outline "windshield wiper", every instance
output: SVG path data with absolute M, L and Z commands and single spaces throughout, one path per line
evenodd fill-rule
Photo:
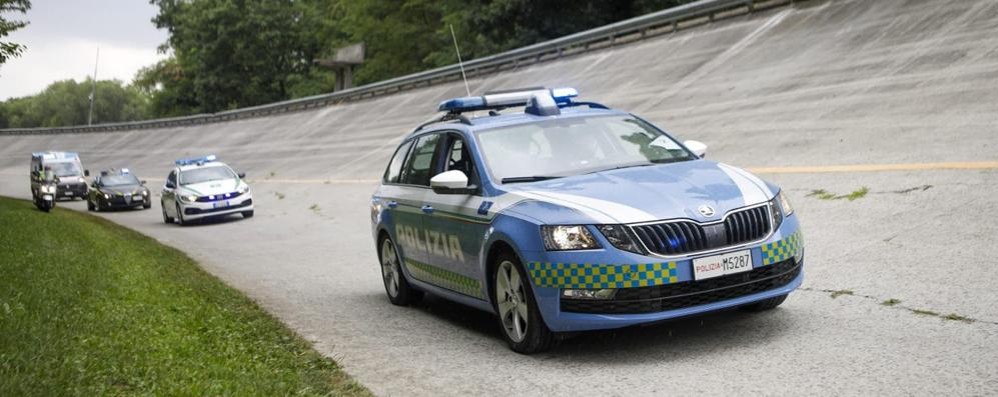
M 587 174 L 590 174 L 602 172 L 626 168 L 639 167 L 655 165 L 655 162 L 642 162 L 638 163 L 634 163 L 621 165 L 609 168 L 596 170 L 595 171 L 587 172 Z
M 685 157 L 675 157 L 677 158 L 662 159 L 650 160 L 655 164 L 662 164 L 678 162 L 687 161 L 691 160 L 691 158 Z
M 521 177 L 512 177 L 504 178 L 500 181 L 503 183 L 509 183 L 530 182 L 548 180 L 560 178 L 564 176 L 525 176 Z

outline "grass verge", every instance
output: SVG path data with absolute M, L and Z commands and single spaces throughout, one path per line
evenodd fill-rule
M 368 391 L 354 381 L 339 368 L 243 295 L 204 271 L 186 255 L 135 232 L 85 214 L 58 208 L 48 215 L 36 210 L 30 202 L 0 197 L 0 395 L 84 395 L 133 394 L 176 395 L 369 395 Z

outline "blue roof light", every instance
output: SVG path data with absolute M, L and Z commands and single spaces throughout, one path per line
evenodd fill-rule
M 556 103 L 560 104 L 564 104 L 571 103 L 571 98 L 577 97 L 579 95 L 578 91 L 574 88 L 566 87 L 561 88 L 557 88 L 551 89 L 551 96 L 555 99 Z
M 217 160 L 217 156 L 213 155 L 214 154 L 200 157 L 176 160 L 175 163 L 178 166 L 196 165 L 200 165 Z
M 458 112 L 480 110 L 486 109 L 486 102 L 484 97 L 478 96 L 480 97 L 468 97 L 456 98 L 444 101 L 439 104 L 438 109 L 439 111 L 454 112 Z

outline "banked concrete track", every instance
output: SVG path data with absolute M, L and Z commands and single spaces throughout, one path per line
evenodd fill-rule
M 368 197 L 395 144 L 416 124 L 429 118 L 439 100 L 464 94 L 463 83 L 455 82 L 300 113 L 183 128 L 71 135 L 0 136 L 0 194 L 27 197 L 28 152 L 50 149 L 79 151 L 90 169 L 128 166 L 157 186 L 174 158 L 213 152 L 252 177 L 259 216 L 184 228 L 161 224 L 158 205 L 152 211 L 111 213 L 102 215 L 188 252 L 213 273 L 242 290 L 334 358 L 372 390 L 384 395 L 601 394 L 619 395 L 764 393 L 909 394 L 998 394 L 997 218 L 998 206 L 998 1 L 841 0 L 812 1 L 469 81 L 473 91 L 540 85 L 578 87 L 584 97 L 641 114 L 685 139 L 698 139 L 710 144 L 709 157 L 742 167 L 770 167 L 761 175 L 783 185 L 795 202 L 805 227 L 808 254 L 806 286 L 778 310 L 760 315 L 725 313 L 642 328 L 584 334 L 568 340 L 550 353 L 527 357 L 507 351 L 490 316 L 434 299 L 416 308 L 394 308 L 384 297 L 368 227 Z M 815 189 L 845 193 L 867 185 L 871 192 L 859 200 L 821 200 L 807 194 Z M 849 172 L 825 173 L 827 165 L 888 164 L 892 172 L 859 166 Z M 960 315 L 972 320 L 948 320 L 918 311 Z M 901 299 L 900 306 L 880 305 L 888 298 Z M 60 204 L 83 211 L 81 202 Z

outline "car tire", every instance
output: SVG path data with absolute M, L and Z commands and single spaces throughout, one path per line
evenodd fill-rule
M 496 264 L 493 268 L 491 283 L 492 287 L 491 295 L 498 318 L 501 333 L 511 349 L 517 353 L 530 354 L 546 351 L 550 348 L 554 340 L 554 334 L 546 325 L 539 310 L 528 279 L 519 259 L 511 253 L 503 252 L 496 258 Z
M 408 282 L 401 267 L 401 261 L 395 245 L 389 237 L 383 236 L 379 243 L 379 262 L 386 293 L 391 303 L 398 306 L 406 306 L 417 302 L 421 300 L 423 296 L 423 292 L 415 289 Z
M 161 201 L 161 206 L 163 219 L 164 223 L 169 224 L 173 224 L 174 222 L 174 218 L 168 216 L 167 212 L 166 211 L 165 206 Z
M 176 204 L 176 216 L 177 222 L 180 226 L 184 226 L 188 224 L 185 220 L 183 215 L 182 210 L 179 205 L 180 204 Z
M 243 217 L 244 218 L 252 218 L 254 215 L 254 210 L 248 210 L 250 211 L 245 211 L 241 212 L 241 214 Z
M 788 295 L 787 294 L 775 297 L 762 300 L 757 302 L 742 306 L 741 309 L 747 311 L 754 312 L 758 312 L 770 310 L 775 308 L 781 305 L 786 299 Z
M 145 209 L 150 209 L 152 206 L 151 202 L 148 202 L 148 201 L 142 205 L 142 208 Z
M 91 212 L 95 210 L 95 206 L 94 206 L 93 202 L 88 199 L 87 202 L 87 207 L 88 211 L 92 211 Z

